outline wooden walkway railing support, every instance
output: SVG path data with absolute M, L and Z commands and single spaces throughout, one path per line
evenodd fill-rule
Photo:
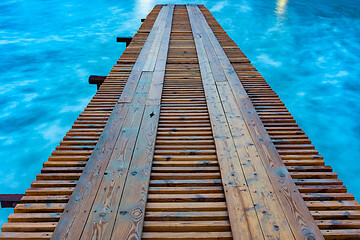
M 105 81 L 106 77 L 107 76 L 91 75 L 89 77 L 89 84 L 95 84 L 97 85 L 97 89 L 99 89 L 103 82 Z
M 129 46 L 130 42 L 132 41 L 132 37 L 117 37 L 116 40 L 118 42 L 125 42 L 126 43 L 126 47 Z
M 0 200 L 2 209 L 3 208 L 13 208 L 18 204 L 19 204 L 22 197 L 26 195 L 24 194 L 0 194 Z

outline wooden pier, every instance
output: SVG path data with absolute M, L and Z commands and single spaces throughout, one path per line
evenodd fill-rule
M 1 229 L 0 239 L 84 239 L 165 239 L 169 240 L 194 239 L 360 239 L 360 206 L 329 166 L 325 165 L 322 157 L 288 111 L 284 104 L 242 52 L 203 5 L 155 5 L 142 25 L 89 104 L 43 166 L 42 170 Z

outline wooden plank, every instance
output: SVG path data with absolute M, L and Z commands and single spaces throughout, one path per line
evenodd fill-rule
M 86 223 L 83 232 L 79 231 L 72 231 L 71 234 L 72 235 L 71 239 L 79 239 L 81 234 L 81 239 L 90 239 L 94 236 L 99 236 L 104 239 L 109 239 L 112 233 L 112 229 L 116 218 L 116 213 L 123 189 L 125 180 L 127 175 L 136 140 L 138 136 L 139 128 L 144 111 L 144 106 L 132 105 L 128 115 L 129 117 L 126 119 L 119 137 L 115 148 L 103 177 L 99 189 L 95 195 L 94 201 L 90 210 L 88 218 L 86 218 L 84 224 Z
M 139 140 L 137 141 L 130 168 L 130 173 L 127 177 L 125 187 L 117 214 L 115 226 L 113 227 L 112 239 L 116 239 L 120 236 L 129 239 L 133 238 L 137 239 L 141 238 L 145 213 L 145 207 L 147 200 L 147 195 L 154 152 L 156 136 L 160 113 L 160 105 L 162 89 L 165 73 L 165 68 L 168 51 L 172 21 L 174 5 L 168 5 L 169 11 L 166 17 L 164 33 L 159 50 L 159 54 L 155 63 L 155 69 L 153 80 L 148 94 L 147 103 L 151 103 L 151 105 L 147 105 L 144 114 L 139 134 Z
M 8 221 L 11 222 L 54 222 L 58 221 L 61 216 L 61 213 L 20 213 L 18 214 L 10 214 L 8 218 Z
M 228 221 L 190 221 L 192 222 L 184 221 L 171 221 L 167 222 L 161 221 L 153 221 L 151 222 L 147 222 L 144 226 L 144 231 L 149 232 L 208 232 L 210 231 L 215 232 L 215 231 L 219 232 L 230 231 L 230 226 Z
M 294 237 L 282 209 L 266 171 L 262 163 L 257 150 L 246 127 L 246 124 L 243 119 L 239 110 L 236 106 L 234 98 L 229 92 L 231 92 L 227 82 L 217 82 L 216 84 L 227 119 L 236 148 L 241 165 L 245 174 L 245 177 L 250 190 L 255 207 L 264 235 L 271 238 L 286 239 L 293 239 Z
M 359 229 L 360 227 L 360 220 L 356 220 L 352 219 L 350 220 L 344 219 L 346 220 L 318 220 L 316 221 L 320 229 Z
M 324 236 L 326 240 L 345 240 L 360 239 L 360 229 L 336 229 L 332 230 L 321 230 L 321 231 Z
M 228 240 L 233 239 L 231 233 L 232 232 L 213 232 L 209 231 L 209 232 L 202 233 L 196 232 L 185 232 L 181 233 L 177 232 L 147 232 L 147 233 L 143 235 L 142 239 L 147 240 L 181 240 L 181 239 L 186 240 L 197 240 L 201 239 L 212 240 Z
M 31 213 L 37 212 L 41 213 L 42 212 L 63 212 L 65 205 L 66 204 L 58 203 L 33 203 L 31 204 L 19 204 L 15 207 L 14 212 L 16 213 L 20 213 L 33 212 Z
M 53 239 L 68 239 L 71 229 L 81 229 L 87 217 L 87 214 L 91 207 L 102 177 L 101 173 L 104 173 L 106 168 L 108 159 L 110 159 L 113 150 L 115 146 L 114 145 L 119 135 L 123 121 L 130 107 L 118 104 L 115 108 L 111 115 L 103 133 L 81 176 L 77 185 L 65 209 L 63 216 L 60 220 L 57 227 L 54 232 Z M 82 219 L 79 227 L 79 219 Z M 71 231 L 75 233 L 77 231 Z
M 113 235 L 120 226 L 125 227 L 127 222 L 129 225 L 135 224 L 135 228 L 129 233 L 141 236 L 141 232 L 143 219 L 135 214 L 139 212 L 144 212 L 149 178 L 156 134 L 158 120 L 160 109 L 160 105 L 150 105 L 142 108 L 138 116 L 131 116 L 131 119 L 136 119 L 138 122 L 129 128 L 134 131 L 134 135 L 129 135 L 129 132 L 120 135 L 118 139 L 120 152 L 127 153 L 110 160 L 107 171 L 115 174 L 104 178 L 100 187 L 103 192 L 96 197 L 92 210 L 84 230 L 80 239 L 87 239 L 99 236 L 104 239 L 108 239 L 112 236 L 126 236 L 127 232 Z M 137 89 L 132 100 L 132 104 L 139 106 L 147 101 L 150 87 L 154 80 L 153 72 L 145 72 L 144 70 L 143 75 L 147 74 L 147 82 L 144 82 L 140 79 Z M 136 197 L 139 197 L 139 204 L 135 206 L 142 208 L 135 211 L 129 211 L 128 217 L 132 213 L 133 219 L 128 219 L 119 225 L 118 221 L 123 215 L 121 208 L 127 201 L 134 205 Z M 171 24 L 172 8 L 168 6 L 169 10 L 165 20 Z M 124 170 L 124 174 L 119 174 L 113 166 L 121 165 Z M 167 50 L 158 55 L 163 62 L 167 55 Z M 170 28 L 165 34 L 170 35 Z M 133 191 L 138 187 L 140 191 Z M 166 46 L 166 41 L 161 43 Z M 155 59 L 156 65 L 158 61 Z M 120 203 L 120 211 L 118 209 Z M 121 229 L 126 231 L 126 228 Z
M 3 240 L 13 239 L 24 240 L 48 240 L 51 238 L 52 234 L 51 232 L 38 232 L 40 233 L 34 232 L 1 232 L 0 235 L 0 239 Z
M 121 144 L 117 142 L 118 136 L 126 134 L 126 128 L 123 134 L 120 133 L 123 131 L 122 126 L 126 121 L 124 119 L 130 109 L 130 114 L 127 118 L 130 124 L 133 117 L 137 117 L 137 121 L 139 126 L 145 106 L 140 104 L 144 104 L 147 96 L 151 80 L 147 79 L 149 73 L 152 80 L 152 72 L 142 74 L 143 58 L 147 56 L 146 52 L 150 47 L 148 43 L 141 51 L 143 56 L 139 57 L 136 63 L 139 63 L 137 67 L 134 67 L 126 84 L 127 90 L 123 99 L 116 106 L 109 119 L 104 131 L 79 180 L 79 182 L 63 214 L 64 217 L 60 219 L 58 226 L 55 230 L 53 235 L 53 239 L 79 239 L 82 231 L 77 230 L 83 228 L 91 211 L 96 196 L 114 149 L 115 149 L 114 143 Z M 153 41 L 153 37 L 158 31 L 154 30 L 150 32 L 151 36 L 149 42 Z M 160 18 L 167 12 L 166 8 L 159 11 Z M 146 82 L 138 87 L 139 78 Z M 123 104 L 130 101 L 136 105 Z
M 227 82 L 220 80 L 216 82 L 216 78 L 222 73 L 213 74 L 213 70 L 211 71 L 215 81 L 209 83 L 217 88 L 217 92 L 214 91 L 214 94 L 218 94 L 225 116 L 231 132 L 229 136 L 233 138 L 237 152 L 239 161 L 240 161 L 253 202 L 262 231 L 266 238 L 275 238 L 294 239 L 293 235 L 276 196 L 265 169 L 261 161 L 258 156 L 258 153 L 254 145 L 240 111 L 237 107 L 234 97 L 231 93 L 231 90 Z M 209 40 L 206 36 L 201 35 L 201 37 L 207 56 L 216 54 L 213 52 L 209 52 L 208 50 L 211 44 Z M 197 17 L 195 23 L 199 28 L 199 32 L 204 32 L 204 29 L 201 28 L 202 24 Z M 224 75 L 223 78 L 227 79 Z M 211 62 L 209 57 L 209 62 Z
M 143 71 L 154 71 L 155 65 L 157 61 L 161 46 L 163 45 L 162 40 L 165 31 L 165 27 L 168 20 L 168 16 L 170 11 L 172 12 L 170 8 L 166 6 L 162 7 L 166 10 L 159 20 L 160 22 L 157 33 L 154 40 L 148 56 L 146 60 L 145 64 L 143 68 Z M 171 23 L 170 21 L 170 25 L 171 27 Z M 156 25 L 153 26 L 157 27 Z
M 270 179 L 279 199 L 294 234 L 296 238 L 305 239 L 312 235 L 314 238 L 323 239 L 320 231 L 316 225 L 312 217 L 300 195 L 290 175 L 287 171 L 278 153 L 272 143 L 269 136 L 266 131 L 243 87 L 222 48 L 211 29 L 208 25 L 200 10 L 195 8 L 202 20 L 202 26 L 204 27 L 207 36 L 202 35 L 203 38 L 208 37 L 216 52 L 221 63 L 239 108 L 246 123 L 248 129 L 257 148 L 261 159 L 268 172 Z
M 149 211 L 167 212 L 176 211 L 226 211 L 227 207 L 225 202 L 213 202 L 209 203 L 203 202 L 199 203 L 189 202 L 184 202 L 178 203 L 175 202 L 171 203 L 147 203 L 146 209 Z
M 196 24 L 196 20 L 191 6 L 187 5 L 191 25 L 198 55 L 199 62 L 206 98 L 212 126 L 214 138 L 217 150 L 217 154 L 221 170 L 221 177 L 225 192 L 227 205 L 229 210 L 229 215 L 231 227 L 234 239 L 246 238 L 247 239 L 262 239 L 263 237 L 259 223 L 245 178 L 237 154 L 233 139 L 229 137 L 231 133 L 215 86 L 213 77 L 203 44 Z
M 145 43 L 140 53 L 124 88 L 121 96 L 119 100 L 120 103 L 131 102 L 133 95 L 138 84 L 141 72 L 145 70 L 145 65 L 150 53 L 151 49 L 152 49 L 156 39 L 163 35 L 162 29 L 165 27 L 165 21 L 162 20 L 167 16 L 169 11 L 169 7 L 163 6 L 161 10 Z M 148 68 L 152 69 L 149 66 Z
M 145 206 L 147 199 L 147 195 L 154 150 L 160 106 L 152 105 L 146 107 L 145 113 L 143 117 L 143 122 L 139 134 L 139 139 L 136 143 L 135 150 L 133 155 L 129 172 L 127 176 L 125 185 L 119 208 L 117 212 L 115 225 L 112 231 L 112 239 L 118 239 L 118 236 L 122 236 L 125 239 L 140 239 L 141 236 L 145 210 Z
M 27 223 L 22 222 L 20 223 L 4 223 L 4 224 L 1 228 L 2 231 L 5 232 L 52 232 L 55 228 L 57 224 L 56 222 L 43 222 L 45 223 L 37 222 L 34 223 L 30 222 L 25 222 Z
M 169 10 L 168 15 L 166 19 L 165 27 L 163 37 L 161 40 L 162 43 L 159 50 L 159 54 L 157 60 L 156 58 L 156 63 L 154 71 L 154 78 L 151 84 L 148 96 L 148 99 L 146 104 L 150 105 L 154 104 L 156 105 L 160 105 L 164 78 L 165 74 L 165 69 L 167 58 L 168 51 L 169 47 L 170 37 L 172 22 L 173 17 L 174 5 L 168 4 Z
M 126 176 L 129 159 L 132 153 L 131 142 L 129 145 L 123 146 L 124 142 L 126 144 L 136 139 L 140 122 L 145 106 L 137 104 L 145 101 L 152 77 L 152 72 L 144 72 L 140 78 L 140 84 L 135 93 L 133 100 L 136 105 L 122 104 L 118 104 L 118 106 L 122 106 L 128 111 L 127 114 L 121 111 L 119 115 L 126 115 L 125 119 L 117 124 L 110 127 L 119 129 L 118 138 L 114 139 L 109 149 L 122 149 L 124 152 L 119 151 L 111 152 L 111 154 L 102 159 L 101 165 L 101 169 L 96 172 L 92 169 L 88 170 L 94 172 L 97 182 L 93 185 L 89 184 L 94 181 L 94 175 L 93 175 L 81 185 L 81 178 L 72 196 L 73 199 L 77 189 L 84 189 L 83 194 L 80 199 L 83 199 L 83 204 L 78 203 L 68 211 L 70 202 L 64 212 L 64 215 L 69 215 L 71 209 L 73 213 L 70 216 L 74 216 L 73 223 L 65 233 L 62 233 L 65 239 L 66 237 L 78 239 L 80 237 L 81 231 L 73 230 L 72 232 L 71 229 L 82 229 L 88 218 L 89 214 L 94 212 L 89 210 L 93 207 L 93 202 L 107 196 L 106 194 L 102 195 L 95 195 L 98 191 L 101 180 L 104 181 L 102 177 L 106 172 L 110 179 L 119 179 L 124 175 L 118 173 L 123 171 Z M 124 160 L 124 166 L 119 167 L 107 164 L 115 159 L 119 161 Z M 59 227 L 62 219 L 67 223 L 72 219 L 67 216 L 61 219 L 59 223 Z M 57 232 L 59 228 L 55 228 L 54 237 L 57 237 Z M 87 165 L 81 177 L 83 176 L 88 165 Z M 109 177 L 116 175 L 114 178 Z M 131 154 L 129 156 L 125 154 Z

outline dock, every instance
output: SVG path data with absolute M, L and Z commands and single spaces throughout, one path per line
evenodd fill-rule
M 98 77 L 93 81 L 99 86 L 97 92 L 63 139 L 43 165 L 42 169 L 1 229 L 0 239 L 54 239 L 58 240 L 119 239 L 169 240 L 192 239 L 302 239 L 306 240 L 325 239 L 360 239 L 360 206 L 331 167 L 326 165 L 323 159 L 277 95 L 236 44 L 226 33 L 205 6 L 192 4 L 182 5 L 155 5 L 133 38 L 127 38 L 125 50 L 106 78 Z

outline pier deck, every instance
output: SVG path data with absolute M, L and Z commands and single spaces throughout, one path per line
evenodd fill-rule
M 45 163 L 41 172 L 1 229 L 0 239 L 187 239 L 360 239 L 360 206 L 329 166 L 325 165 L 322 157 L 288 111 L 282 101 L 203 5 L 169 5 L 156 5 L 138 31 L 89 104 L 59 145 Z

